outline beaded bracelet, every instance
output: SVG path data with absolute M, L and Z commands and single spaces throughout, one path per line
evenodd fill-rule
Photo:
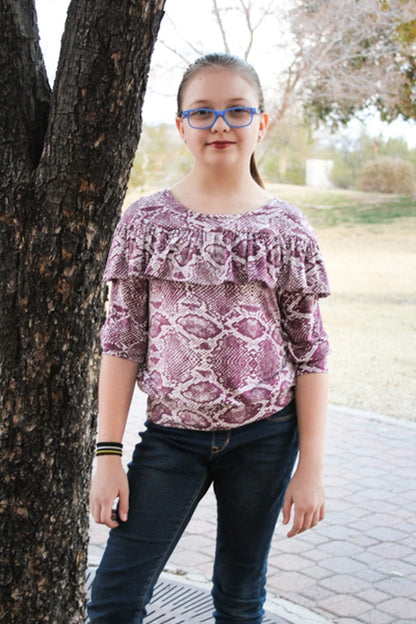
M 118 442 L 98 442 L 96 450 L 96 456 L 109 455 L 122 456 L 122 452 L 123 444 Z

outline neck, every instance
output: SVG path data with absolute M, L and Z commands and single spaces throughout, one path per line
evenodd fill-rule
M 254 181 L 249 172 L 245 175 L 238 175 L 226 169 L 225 173 L 219 173 L 217 169 L 214 174 L 210 174 L 205 168 L 202 176 L 195 166 L 188 176 L 172 187 L 172 192 L 182 204 L 198 212 L 217 214 L 239 214 L 260 207 L 270 199 L 270 195 Z
M 220 169 L 216 168 L 211 169 L 207 168 L 200 170 L 195 164 L 190 173 L 184 180 L 197 191 L 210 196 L 228 196 L 239 195 L 242 193 L 249 193 L 261 188 L 254 180 L 251 175 L 249 170 L 241 170 L 235 167 L 231 168 L 224 167 Z

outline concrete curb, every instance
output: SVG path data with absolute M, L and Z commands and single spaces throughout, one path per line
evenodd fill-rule
M 341 414 L 348 415 L 375 421 L 412 430 L 416 430 L 416 421 L 412 421 L 405 419 L 380 414 L 373 412 L 331 404 L 328 406 L 328 412 L 333 412 Z

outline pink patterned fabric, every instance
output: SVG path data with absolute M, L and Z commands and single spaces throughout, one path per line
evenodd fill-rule
M 148 396 L 147 416 L 158 424 L 190 429 L 213 430 L 228 429 L 269 417 L 293 400 L 296 375 L 327 371 L 328 340 L 322 326 L 318 299 L 329 294 L 327 277 L 314 233 L 301 210 L 275 198 L 262 208 L 240 215 L 210 215 L 194 212 L 179 204 L 169 190 L 165 190 L 137 201 L 126 211 L 115 232 L 103 279 L 113 282 L 108 317 L 101 331 L 102 349 L 107 354 L 140 362 L 138 385 Z

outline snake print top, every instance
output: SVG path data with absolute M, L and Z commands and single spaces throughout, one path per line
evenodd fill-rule
M 328 279 L 314 232 L 302 212 L 292 205 L 277 199 L 258 209 L 238 215 L 214 215 L 195 212 L 181 205 L 168 189 L 138 200 L 125 212 L 115 231 L 103 279 L 112 283 L 108 316 L 101 332 L 102 353 L 139 362 L 138 385 L 148 395 L 147 418 L 160 425 L 210 431 L 233 428 L 266 418 L 287 405 L 293 399 L 296 375 L 326 371 L 329 346 L 319 310 L 319 298 L 329 295 Z

